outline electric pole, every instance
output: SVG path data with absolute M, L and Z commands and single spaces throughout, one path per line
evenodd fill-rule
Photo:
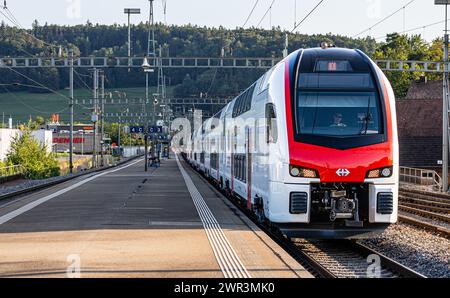
M 155 39 L 154 24 L 154 15 L 153 4 L 154 0 L 149 0 L 149 6 L 150 4 L 149 13 L 148 34 L 147 53 L 147 57 L 153 57 L 155 62 L 156 55 L 155 51 L 156 51 Z M 148 172 L 148 138 L 149 132 L 148 117 L 146 111 L 147 111 L 146 106 L 149 101 L 149 72 L 147 69 L 146 74 L 146 89 L 144 109 L 146 114 L 145 115 L 144 135 L 145 141 L 145 171 Z M 151 46 L 152 43 L 152 48 Z
M 443 86 L 443 124 L 442 161 L 442 191 L 447 193 L 448 189 L 448 173 L 449 135 L 449 64 L 448 66 L 449 58 L 449 46 L 448 23 L 448 4 L 450 4 L 450 0 L 435 0 L 435 5 L 445 5 L 445 18 L 444 51 L 444 63 Z
M 74 116 L 74 58 L 74 54 L 72 48 L 69 52 L 70 68 L 70 96 L 69 100 L 70 114 L 70 136 L 69 147 L 70 145 L 69 152 L 69 170 L 70 174 L 73 174 L 73 138 Z
M 98 89 L 98 69 L 94 68 L 93 77 L 93 111 L 92 115 L 93 129 L 93 151 L 92 155 L 93 159 L 93 168 L 97 168 L 96 153 L 96 144 L 97 124 L 98 118 L 97 109 Z
M 448 117 L 449 109 L 449 85 L 448 87 L 449 79 L 449 64 L 448 66 L 449 58 L 449 46 L 448 23 L 447 19 L 448 9 L 448 5 L 445 5 L 446 10 L 445 25 L 444 48 L 444 64 L 443 87 L 443 94 L 444 98 L 443 109 L 443 178 L 443 191 L 446 192 L 448 191 L 448 165 L 449 143 L 449 115 Z
M 121 124 L 122 120 L 120 116 L 119 117 L 118 132 L 118 140 L 119 156 L 119 161 L 121 157 Z
M 104 119 L 105 99 L 105 84 L 104 86 L 105 80 L 105 75 L 103 71 L 101 71 L 101 96 L 100 94 L 101 100 L 101 126 L 101 143 L 100 141 L 101 147 L 101 165 L 103 168 L 104 164 Z

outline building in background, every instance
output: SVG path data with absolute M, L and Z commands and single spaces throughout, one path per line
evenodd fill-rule
M 74 126 L 73 143 L 74 147 L 73 149 L 75 154 L 92 154 L 93 150 L 94 134 L 94 129 L 93 125 L 86 125 L 83 124 Z M 52 131 L 53 143 L 53 151 L 61 153 L 64 152 L 69 152 L 70 136 L 70 127 L 63 125 L 57 125 L 51 124 L 47 125 L 47 129 Z M 101 134 L 96 133 L 96 151 L 100 153 L 101 143 Z
M 0 129 L 0 161 L 1 161 L 5 160 L 10 149 L 13 138 L 19 135 L 20 134 L 20 130 L 16 129 L 9 129 L 4 128 Z
M 430 81 L 422 80 L 417 82 L 413 82 L 409 90 L 405 99 L 396 100 L 399 136 L 400 166 L 423 168 L 437 168 L 441 167 L 440 162 L 442 159 L 442 102 L 442 81 Z
M 53 132 L 49 130 L 46 130 L 42 129 L 40 130 L 36 130 L 31 132 L 31 135 L 39 142 L 41 146 L 45 146 L 48 154 L 52 152 L 53 142 Z
M 22 132 L 18 129 L 10 129 L 2 128 L 0 131 L 0 160 L 5 160 L 9 151 L 10 151 L 12 141 L 15 137 L 20 136 Z M 52 152 L 53 144 L 52 131 L 42 129 L 40 130 L 31 131 L 31 135 L 38 141 L 41 146 L 46 146 L 47 152 L 50 153 Z

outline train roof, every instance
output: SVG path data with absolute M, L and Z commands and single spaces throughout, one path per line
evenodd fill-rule
M 364 53 L 359 50 L 344 48 L 339 48 L 333 47 L 331 48 L 314 48 L 306 49 L 302 50 L 302 56 L 300 66 L 300 72 L 315 72 L 328 71 L 325 69 L 321 69 L 321 64 L 318 63 L 318 61 L 332 62 L 339 61 L 347 62 L 340 67 L 347 67 L 344 71 L 359 72 L 370 72 L 370 60 Z M 326 68 L 329 65 L 324 64 Z

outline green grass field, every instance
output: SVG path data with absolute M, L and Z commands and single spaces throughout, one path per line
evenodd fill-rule
M 43 94 L 23 92 L 13 92 L 9 93 L 0 93 L 0 125 L 4 112 L 6 124 L 10 115 L 13 119 L 14 126 L 19 122 L 26 122 L 31 117 L 41 116 L 47 119 L 51 118 L 51 115 L 56 113 L 60 115 L 60 121 L 68 123 L 69 117 L 68 99 L 56 94 L 50 93 Z M 128 98 L 145 98 L 145 88 L 124 88 L 118 89 L 106 90 L 106 94 L 116 91 L 126 92 Z M 75 105 L 75 121 L 86 122 L 90 121 L 89 110 L 90 106 Z M 127 108 L 132 112 L 142 112 L 142 106 L 138 105 L 122 106 L 124 105 L 107 105 L 105 109 L 107 113 L 121 112 Z M 83 89 L 76 89 L 74 95 L 76 99 L 92 99 L 90 91 Z M 68 90 L 57 91 L 66 96 L 70 95 Z M 156 88 L 150 88 L 149 94 L 151 95 L 156 92 Z M 167 89 L 168 95 L 171 95 L 171 89 Z M 118 98 L 116 94 L 113 98 Z

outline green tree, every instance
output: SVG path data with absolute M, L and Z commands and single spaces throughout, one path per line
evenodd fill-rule
M 442 53 L 439 49 L 442 45 L 442 41 L 436 40 L 430 44 L 423 40 L 420 35 L 416 35 L 410 36 L 395 33 L 387 35 L 386 43 L 380 45 L 373 55 L 373 59 L 388 60 L 431 61 L 438 61 L 443 60 L 438 56 L 442 57 Z M 399 99 L 405 97 L 412 81 L 417 80 L 422 76 L 425 76 L 429 79 L 437 79 L 439 76 L 423 72 L 419 71 L 409 72 L 400 72 L 398 71 L 388 72 L 387 75 L 394 89 L 396 95 Z M 406 68 L 409 67 L 405 65 Z
M 60 169 L 56 161 L 52 155 L 47 153 L 45 146 L 41 146 L 36 139 L 34 139 L 29 130 L 24 130 L 22 135 L 14 137 L 11 148 L 7 156 L 7 163 L 15 165 L 20 165 L 24 168 L 26 177 L 29 179 L 43 179 L 60 175 Z
M 142 136 L 138 134 L 135 134 L 125 133 L 123 129 L 124 125 L 122 123 L 121 127 L 121 131 L 120 135 L 121 139 L 121 145 L 124 146 L 129 146 L 130 144 L 130 136 L 131 138 L 131 145 L 134 146 L 139 146 L 144 145 L 144 140 Z M 110 136 L 112 144 L 113 143 L 119 144 L 118 143 L 118 139 L 119 123 L 105 123 L 105 133 L 106 133 Z

